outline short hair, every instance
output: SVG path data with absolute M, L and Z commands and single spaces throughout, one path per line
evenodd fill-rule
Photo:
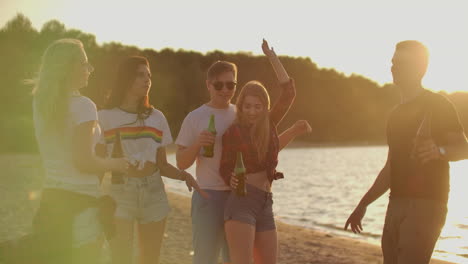
M 207 74 L 207 80 L 213 80 L 217 78 L 220 75 L 226 72 L 231 72 L 234 74 L 234 78 L 237 78 L 237 66 L 233 63 L 226 61 L 217 61 L 211 65 L 208 69 Z
M 424 68 L 427 68 L 429 61 L 429 51 L 427 47 L 425 45 L 418 41 L 414 40 L 405 40 L 407 41 L 402 41 L 396 44 L 396 51 L 407 51 L 414 55 L 419 59 L 419 61 Z

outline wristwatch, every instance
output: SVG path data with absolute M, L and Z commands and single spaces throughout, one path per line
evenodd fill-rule
M 446 149 L 444 147 L 440 146 L 439 145 L 438 149 L 441 156 L 442 157 L 444 158 L 446 155 Z

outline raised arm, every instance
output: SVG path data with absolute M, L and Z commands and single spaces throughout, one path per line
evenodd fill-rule
M 264 39 L 263 38 L 262 48 L 263 52 L 268 58 L 276 74 L 277 78 L 280 83 L 281 84 L 289 82 L 290 77 L 286 71 L 283 66 L 272 47 L 270 49 L 268 42 Z
M 312 129 L 309 123 L 305 120 L 298 120 L 294 125 L 287 129 L 282 133 L 279 136 L 279 144 L 280 148 L 279 149 L 281 150 L 288 145 L 288 143 L 298 136 L 299 136 L 305 133 L 309 133 L 313 130 Z
M 281 87 L 281 92 L 280 96 L 278 100 L 271 109 L 270 114 L 270 120 L 276 125 L 278 125 L 290 108 L 294 100 L 296 94 L 295 85 L 294 81 L 290 78 L 276 54 L 272 48 L 270 48 L 266 40 L 263 40 L 262 47 L 263 52 L 268 58 L 275 72 Z

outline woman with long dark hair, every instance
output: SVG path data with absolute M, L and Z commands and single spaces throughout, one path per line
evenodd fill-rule
M 104 131 L 104 137 L 108 152 L 111 153 L 117 132 L 120 132 L 123 151 L 132 164 L 128 173 L 120 179 L 113 179 L 111 186 L 111 195 L 117 202 L 115 220 L 117 227 L 117 236 L 110 241 L 113 263 L 131 263 L 133 253 L 134 222 L 137 222 L 140 251 L 139 250 L 140 263 L 159 263 L 159 257 L 167 216 L 170 210 L 161 175 L 186 182 L 189 191 L 193 188 L 200 191 L 196 182 L 190 174 L 175 167 L 167 162 L 166 155 L 166 146 L 172 142 L 171 132 L 167 121 L 162 112 L 154 108 L 149 102 L 148 94 L 152 83 L 151 72 L 148 59 L 138 56 L 133 56 L 125 59 L 119 66 L 115 84 L 112 88 L 104 110 L 99 111 L 99 121 Z

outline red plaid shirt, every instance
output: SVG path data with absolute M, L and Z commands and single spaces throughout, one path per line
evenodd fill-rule
M 278 163 L 279 141 L 277 130 L 277 126 L 288 111 L 294 100 L 296 92 L 294 82 L 295 81 L 291 80 L 281 85 L 282 91 L 278 100 L 269 113 L 270 123 L 270 141 L 265 160 L 261 162 L 258 159 L 257 150 L 251 139 L 249 126 L 236 123 L 226 130 L 222 138 L 222 155 L 220 165 L 220 174 L 227 185 L 230 185 L 230 179 L 235 167 L 236 157 L 236 152 L 242 152 L 244 165 L 246 168 L 246 173 L 253 173 L 266 171 L 270 183 L 274 180 L 280 179 L 284 177 L 282 173 L 276 171 L 276 167 Z

